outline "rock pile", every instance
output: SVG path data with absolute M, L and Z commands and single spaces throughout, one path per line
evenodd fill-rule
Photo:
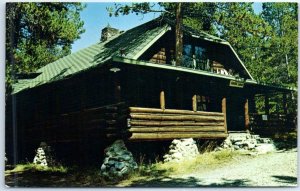
M 221 146 L 216 148 L 216 150 L 230 149 L 233 150 L 247 150 L 255 152 L 258 154 L 262 154 L 275 151 L 276 149 L 274 145 L 272 140 L 269 138 L 262 138 L 258 135 L 253 135 L 248 132 L 229 132 L 229 136 L 225 139 Z
M 188 159 L 195 158 L 199 153 L 196 143 L 192 138 L 188 138 L 190 139 L 174 139 L 171 144 L 169 148 L 170 149 L 168 153 L 169 154 L 167 154 L 163 156 L 164 160 L 164 162 L 178 162 L 183 160 L 184 159 Z
M 7 156 L 6 158 L 6 152 L 5 155 L 5 166 L 7 164 L 8 160 Z
M 105 177 L 107 178 L 122 177 L 127 175 L 133 171 L 138 168 L 138 166 L 136 162 L 135 162 L 131 152 L 127 150 L 126 146 L 122 140 L 116 140 L 112 145 L 105 149 L 105 158 L 103 163 L 101 167 L 101 174 Z
M 51 152 L 51 147 L 46 144 L 45 142 L 41 142 L 39 147 L 36 151 L 36 154 L 33 160 L 33 163 L 38 165 L 45 166 L 53 166 L 54 164 L 54 160 L 53 156 Z

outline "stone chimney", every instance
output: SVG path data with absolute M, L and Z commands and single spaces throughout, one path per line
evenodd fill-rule
M 117 29 L 113 28 L 108 24 L 105 28 L 102 29 L 101 38 L 101 42 L 102 42 L 106 41 L 110 39 L 114 36 L 119 34 L 121 32 Z

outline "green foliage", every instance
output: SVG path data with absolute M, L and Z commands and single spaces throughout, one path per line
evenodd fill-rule
M 265 81 L 263 72 L 262 68 L 266 67 L 265 66 L 265 62 L 263 49 L 266 49 L 265 38 L 271 35 L 271 27 L 259 16 L 255 14 L 252 7 L 252 3 L 219 3 L 217 14 L 215 15 L 218 22 L 215 26 L 217 31 L 221 38 L 228 40 L 237 52 L 254 78 L 260 81 Z
M 263 3 L 263 11 L 261 16 L 272 28 L 272 36 L 265 41 L 269 45 L 266 51 L 266 58 L 270 67 L 272 68 L 271 72 L 274 73 L 271 80 L 272 80 L 276 83 L 287 85 L 294 87 L 298 86 L 297 85 L 297 72 L 298 50 L 298 12 L 297 3 Z M 267 73 L 266 75 L 271 74 Z
M 209 31 L 212 29 L 212 24 L 211 20 L 213 19 L 216 8 L 216 3 L 204 3 L 182 3 L 183 23 L 195 29 L 199 29 Z M 175 19 L 176 9 L 176 3 L 161 2 L 156 4 L 154 3 L 147 2 L 143 3 L 131 3 L 130 5 L 126 4 L 117 4 L 116 2 L 114 7 L 106 7 L 110 17 L 111 16 L 116 16 L 132 14 L 132 13 L 137 15 L 142 14 L 146 14 L 151 12 L 155 12 L 160 13 L 162 17 L 166 17 L 170 18 Z
M 297 14 L 297 3 L 263 3 L 263 12 L 259 15 L 255 14 L 251 3 L 219 3 L 216 15 L 217 24 L 215 25 L 219 35 L 230 42 L 246 65 L 255 79 L 261 82 L 282 85 L 288 85 L 293 87 L 297 87 L 297 39 Z
M 7 89 L 9 89 L 10 85 L 14 79 L 12 79 L 14 73 L 27 73 L 34 72 L 39 68 L 64 56 L 71 53 L 71 45 L 75 40 L 80 38 L 80 34 L 84 32 L 83 26 L 84 22 L 80 20 L 80 11 L 85 7 L 80 3 L 37 3 L 32 2 L 28 3 L 8 3 L 6 9 L 6 20 L 7 24 L 6 31 L 6 77 Z

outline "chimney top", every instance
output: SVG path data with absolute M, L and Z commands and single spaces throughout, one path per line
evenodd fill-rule
M 101 40 L 102 42 L 106 41 L 110 39 L 114 36 L 118 35 L 121 32 L 118 29 L 114 28 L 111 27 L 109 23 L 108 24 L 106 27 L 102 29 L 101 36 Z

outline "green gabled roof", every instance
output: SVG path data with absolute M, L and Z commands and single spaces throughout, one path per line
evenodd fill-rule
M 97 43 L 60 59 L 43 67 L 35 72 L 42 74 L 33 79 L 18 80 L 17 84 L 13 84 L 13 94 L 17 93 L 24 90 L 36 87 L 40 85 L 50 83 L 56 81 L 65 79 L 68 77 L 101 65 L 112 59 L 115 56 L 120 56 L 120 49 L 124 49 L 126 55 L 122 58 L 132 59 L 136 60 L 161 37 L 175 25 L 174 21 L 167 19 L 158 18 L 129 30 L 120 34 L 108 41 Z M 193 37 L 221 44 L 224 44 L 231 47 L 227 41 L 206 33 L 197 31 L 185 26 L 183 28 L 184 33 Z M 245 69 L 251 78 L 253 79 L 240 59 L 235 55 L 238 59 L 240 63 Z
M 17 84 L 13 84 L 13 94 L 17 93 L 24 90 L 36 87 L 40 85 L 53 82 L 59 80 L 65 79 L 65 78 L 86 70 L 96 67 L 104 63 L 109 60 L 114 56 L 118 56 L 121 49 L 125 49 L 125 58 L 136 58 L 136 56 L 141 54 L 145 51 L 145 47 L 149 47 L 161 37 L 169 28 L 167 24 L 162 24 L 157 20 L 153 20 L 118 35 L 112 39 L 108 41 L 97 43 L 88 47 L 71 54 L 62 58 L 39 69 L 36 71 L 41 73 L 40 75 L 33 79 L 18 80 Z

